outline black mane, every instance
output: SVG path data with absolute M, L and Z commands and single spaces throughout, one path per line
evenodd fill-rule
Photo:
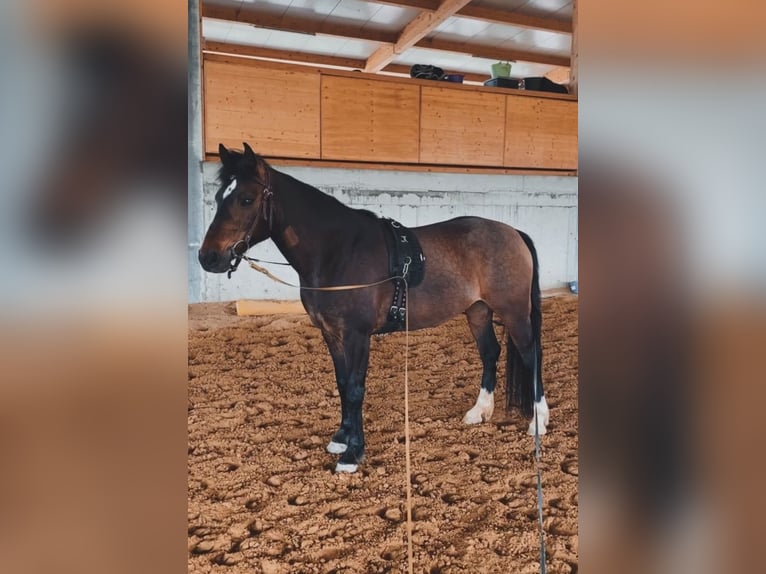
M 218 173 L 219 187 L 215 197 L 216 202 L 220 203 L 225 189 L 233 179 L 244 180 L 258 178 L 255 166 L 259 161 L 263 163 L 269 171 L 289 181 L 292 185 L 313 191 L 340 207 L 351 209 L 355 212 L 373 219 L 379 219 L 379 216 L 370 210 L 350 208 L 335 198 L 319 189 L 273 168 L 260 154 L 255 154 L 256 163 L 242 161 L 244 156 L 243 152 L 229 149 L 229 153 L 234 160 L 227 165 L 221 163 Z

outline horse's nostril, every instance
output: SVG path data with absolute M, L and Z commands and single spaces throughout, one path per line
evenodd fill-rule
M 218 263 L 219 259 L 219 254 L 215 251 L 209 251 L 203 252 L 201 249 L 199 252 L 199 260 L 203 268 L 208 269 L 214 266 Z

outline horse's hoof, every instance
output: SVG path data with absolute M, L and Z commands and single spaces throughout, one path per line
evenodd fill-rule
M 358 469 L 358 464 L 350 464 L 352 463 L 346 464 L 340 462 L 336 464 L 335 471 L 337 473 L 355 473 Z
M 327 452 L 331 454 L 340 454 L 344 453 L 347 449 L 347 445 L 343 443 L 339 443 L 331 440 L 328 444 L 326 448 Z
M 483 422 L 483 417 L 481 411 L 475 407 L 466 413 L 463 419 L 463 423 L 469 425 L 479 424 Z
M 470 425 L 489 421 L 491 419 L 494 409 L 494 400 L 493 393 L 488 392 L 484 389 L 481 389 L 475 405 L 464 415 L 463 422 Z
M 537 402 L 533 405 L 537 416 L 538 433 L 542 435 L 546 434 L 550 416 L 547 402 L 544 396 Z M 528 435 L 535 436 L 535 417 L 533 416 L 528 429 Z

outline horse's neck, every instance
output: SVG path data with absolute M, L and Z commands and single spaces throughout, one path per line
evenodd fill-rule
M 279 179 L 274 191 L 279 215 L 271 237 L 282 254 L 298 273 L 303 280 L 309 281 L 318 275 L 319 268 L 330 254 L 341 249 L 344 239 L 353 235 L 355 226 L 360 224 L 360 214 L 320 191 L 279 173 L 275 173 Z

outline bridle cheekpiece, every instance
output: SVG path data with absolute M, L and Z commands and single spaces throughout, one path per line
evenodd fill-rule
M 267 223 L 270 233 L 273 226 L 273 191 L 271 185 L 271 177 L 270 172 L 267 168 L 267 179 L 266 183 L 259 181 L 263 186 L 261 205 L 259 210 L 255 213 L 246 226 L 246 233 L 244 237 L 233 244 L 231 251 L 234 257 L 227 274 L 227 278 L 231 278 L 232 273 L 236 271 L 241 261 L 251 246 L 250 242 L 261 215 L 263 220 Z

